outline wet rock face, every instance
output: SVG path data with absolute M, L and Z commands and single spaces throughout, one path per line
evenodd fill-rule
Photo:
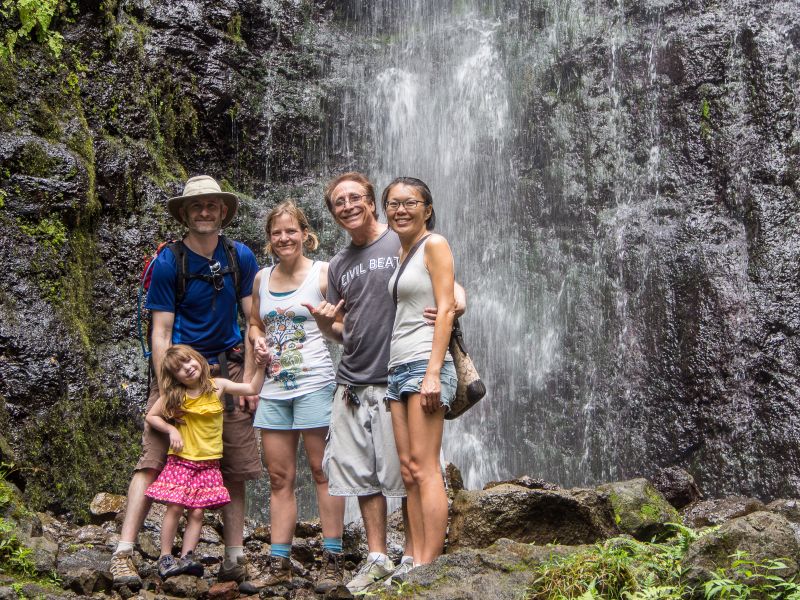
M 800 159 L 796 114 L 800 87 L 798 40 L 800 17 L 793 2 L 748 0 L 736 3 L 650 2 L 589 4 L 578 8 L 599 25 L 575 23 L 562 32 L 547 1 L 537 11 L 520 3 L 519 20 L 509 26 L 507 61 L 515 73 L 515 120 L 519 124 L 515 158 L 532 215 L 531 228 L 544 247 L 559 248 L 542 259 L 542 277 L 569 288 L 564 364 L 577 366 L 555 373 L 524 419 L 533 439 L 545 439 L 547 424 L 559 426 L 550 407 L 565 407 L 563 415 L 579 414 L 586 397 L 593 398 L 591 415 L 575 436 L 563 435 L 563 453 L 592 456 L 589 470 L 574 475 L 602 481 L 623 475 L 653 475 L 659 466 L 677 465 L 687 468 L 708 494 L 744 493 L 765 498 L 797 495 L 800 485 L 797 402 L 800 391 L 797 332 L 800 322 L 798 198 Z M 565 34 L 555 47 L 543 47 L 541 40 L 557 32 Z M 550 271 L 561 262 L 561 278 Z M 540 476 L 552 479 L 546 465 Z
M 483 548 L 502 538 L 508 538 L 516 541 L 543 545 L 556 542 L 568 544 L 588 544 L 618 533 L 607 497 L 595 490 L 553 490 L 531 489 L 511 484 L 500 484 L 487 490 L 458 492 L 453 502 L 448 541 L 448 551 L 466 547 Z
M 26 476 L 26 494 L 35 508 L 49 507 L 88 520 L 87 503 L 98 488 L 123 492 L 137 455 L 148 370 L 138 347 L 135 316 L 137 283 L 144 259 L 160 241 L 183 233 L 162 207 L 168 197 L 179 194 L 186 176 L 209 172 L 227 188 L 244 194 L 239 217 L 227 233 L 259 252 L 265 239 L 258 219 L 277 188 L 289 195 L 299 174 L 306 179 L 310 168 L 297 140 L 312 144 L 320 131 L 320 68 L 326 59 L 316 36 L 329 17 L 325 3 L 266 3 L 244 0 L 189 0 L 167 3 L 122 0 L 118 2 L 82 2 L 53 21 L 64 37 L 65 50 L 58 60 L 36 43 L 19 44 L 16 62 L 0 63 L 0 256 L 7 271 L 0 284 L 0 431 L 9 441 Z M 254 201 L 268 186 L 270 193 Z

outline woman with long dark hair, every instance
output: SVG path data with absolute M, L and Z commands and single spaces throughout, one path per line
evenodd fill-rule
M 435 222 L 432 194 L 425 183 L 416 178 L 400 177 L 391 182 L 383 192 L 382 201 L 389 225 L 400 237 L 399 265 L 389 284 L 389 293 L 394 296 L 397 307 L 391 343 L 387 397 L 391 404 L 392 423 L 406 491 L 415 566 L 429 563 L 442 553 L 446 530 L 448 504 L 439 461 L 443 432 L 444 416 L 455 394 L 456 374 L 448 348 L 455 312 L 453 257 L 447 239 L 432 232 Z M 423 315 L 425 307 L 437 307 L 433 328 Z

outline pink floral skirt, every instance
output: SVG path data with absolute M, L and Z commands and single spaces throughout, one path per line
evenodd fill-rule
M 190 508 L 203 508 L 208 509 L 217 508 L 230 502 L 229 492 L 223 483 L 219 460 L 195 461 L 182 458 L 175 455 L 169 455 L 165 466 L 155 481 L 145 491 L 146 496 L 158 502 L 169 504 L 175 504 Z

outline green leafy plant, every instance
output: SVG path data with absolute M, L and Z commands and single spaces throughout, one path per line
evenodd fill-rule
M 15 47 L 18 42 L 27 40 L 35 37 L 36 41 L 47 46 L 50 51 L 55 57 L 59 57 L 63 48 L 63 36 L 59 33 L 50 29 L 54 17 L 66 9 L 60 0 L 2 0 L 0 7 L 0 15 L 6 19 L 19 18 L 19 27 L 13 28 L 6 32 L 4 43 L 0 44 L 0 57 L 13 59 Z
M 704 584 L 703 590 L 706 598 L 711 599 L 734 599 L 763 598 L 778 600 L 800 600 L 800 585 L 796 582 L 794 577 L 787 579 L 781 576 L 779 572 L 788 569 L 784 559 L 768 559 L 760 562 L 750 559 L 746 552 L 739 551 L 729 557 L 733 559 L 730 568 L 720 568 L 715 571 L 715 577 Z

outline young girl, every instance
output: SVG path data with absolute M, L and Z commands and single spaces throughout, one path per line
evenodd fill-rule
M 264 368 L 258 368 L 250 383 L 237 383 L 221 378 L 211 379 L 209 366 L 205 358 L 191 347 L 184 345 L 172 345 L 166 352 L 162 361 L 160 379 L 163 394 L 147 414 L 146 421 L 152 427 L 168 435 L 170 448 L 166 464 L 156 480 L 146 490 L 145 495 L 168 506 L 161 529 L 161 555 L 158 561 L 158 572 L 163 579 L 180 574 L 203 576 L 203 566 L 193 558 L 193 551 L 199 541 L 204 509 L 221 507 L 231 501 L 218 464 L 222 454 L 223 405 L 220 398 L 225 392 L 234 395 L 256 395 L 262 388 L 264 377 Z M 172 548 L 180 518 L 185 507 L 188 512 L 180 560 L 176 561 L 172 554 Z M 257 362 L 266 362 L 262 353 Z

